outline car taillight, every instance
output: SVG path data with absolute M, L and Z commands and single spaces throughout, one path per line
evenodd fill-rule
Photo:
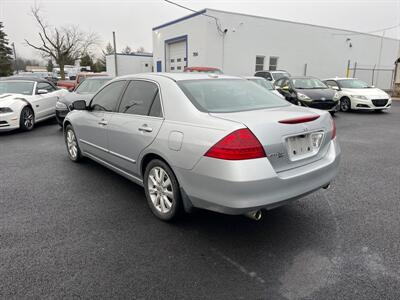
M 334 119 L 332 117 L 332 134 L 331 139 L 334 139 L 336 136 L 336 124 Z
M 266 156 L 264 149 L 259 141 L 249 129 L 245 128 L 234 131 L 222 139 L 209 149 L 205 155 L 205 156 L 215 158 L 227 160 L 243 160 L 250 159 L 261 158 Z

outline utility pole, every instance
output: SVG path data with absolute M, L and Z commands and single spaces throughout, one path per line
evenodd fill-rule
M 17 58 L 16 53 L 15 46 L 14 42 L 12 43 L 14 58 L 14 70 L 15 68 L 17 75 L 18 73 Z
M 116 42 L 115 32 L 113 30 L 113 39 L 114 53 L 114 57 L 115 73 L 116 78 L 118 75 L 117 57 Z
M 386 31 L 384 30 L 382 35 L 381 37 L 379 53 L 378 60 L 378 64 L 377 62 L 378 67 L 377 67 L 378 69 L 376 75 L 376 85 L 380 84 L 379 83 L 379 71 L 381 62 L 383 46 L 384 38 Z

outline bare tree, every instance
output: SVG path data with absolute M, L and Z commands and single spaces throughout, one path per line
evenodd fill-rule
M 122 51 L 123 54 L 128 54 L 132 53 L 132 51 L 130 47 L 128 46 L 126 46 Z
M 91 48 L 97 44 L 99 39 L 96 33 L 85 33 L 79 30 L 76 26 L 60 27 L 59 28 L 50 26 L 45 23 L 40 14 L 40 8 L 35 6 L 31 9 L 32 14 L 39 26 L 40 30 L 39 35 L 41 42 L 39 45 L 35 45 L 25 39 L 25 42 L 31 47 L 41 52 L 43 57 L 53 59 L 58 65 L 60 69 L 60 74 L 62 79 L 65 79 L 64 67 L 68 62 L 78 60 L 83 54 L 88 52 Z
M 142 46 L 141 46 L 135 51 L 138 53 L 144 53 L 145 52 L 145 48 Z

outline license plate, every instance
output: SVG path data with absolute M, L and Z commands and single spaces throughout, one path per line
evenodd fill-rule
M 290 137 L 287 138 L 287 148 L 289 159 L 293 161 L 305 158 L 316 154 L 318 151 L 322 142 L 323 134 L 322 132 L 316 132 Z

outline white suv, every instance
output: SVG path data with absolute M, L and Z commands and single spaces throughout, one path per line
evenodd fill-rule
M 391 107 L 392 101 L 389 95 L 385 92 L 358 79 L 354 78 L 330 78 L 323 81 L 331 88 L 338 91 L 340 99 L 340 111 L 361 110 L 370 110 L 381 111 Z

